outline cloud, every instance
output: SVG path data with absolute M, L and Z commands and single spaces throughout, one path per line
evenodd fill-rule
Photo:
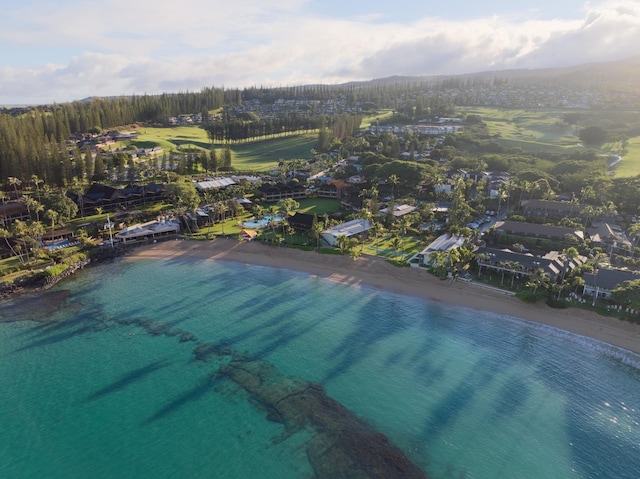
M 589 4 L 573 18 L 542 21 L 538 15 L 487 15 L 482 18 L 458 21 L 430 16 L 400 23 L 364 13 L 349 19 L 311 15 L 304 0 L 237 0 L 233 2 L 217 0 L 189 0 L 185 2 L 162 0 L 105 0 L 99 3 L 64 0 L 54 3 L 37 0 L 9 7 L 0 22 L 0 57 L 11 58 L 13 63 L 0 66 L 0 103 L 67 101 L 93 95 L 152 94 L 168 91 L 197 90 L 204 86 L 244 87 L 254 85 L 273 86 L 321 82 L 333 83 L 398 75 L 452 74 L 512 68 L 539 68 L 618 59 L 640 54 L 640 5 L 632 1 L 607 1 Z M 48 58 L 55 51 L 55 60 Z

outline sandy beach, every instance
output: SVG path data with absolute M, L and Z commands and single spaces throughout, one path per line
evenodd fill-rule
M 128 257 L 163 259 L 223 260 L 300 271 L 356 287 L 364 285 L 396 293 L 409 295 L 454 306 L 460 306 L 502 314 L 550 326 L 604 342 L 640 354 L 640 325 L 622 321 L 577 308 L 553 309 L 541 302 L 537 304 L 527 304 L 510 295 L 473 283 L 443 281 L 418 268 L 400 268 L 391 265 L 381 258 L 361 257 L 355 261 L 348 256 L 321 254 L 282 247 L 267 246 L 256 242 L 240 242 L 234 239 L 219 238 L 214 241 L 188 241 L 184 240 L 168 241 L 132 250 Z

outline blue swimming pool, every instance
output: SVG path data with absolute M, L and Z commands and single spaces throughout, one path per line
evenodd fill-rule
M 50 250 L 55 250 L 71 246 L 78 244 L 78 241 L 74 240 L 64 240 L 52 244 L 46 245 L 44 247 L 45 249 Z
M 283 220 L 281 216 L 275 216 L 265 215 L 262 219 L 258 220 L 252 220 L 243 222 L 243 227 L 248 228 L 263 228 L 267 226 L 272 222 L 278 223 Z

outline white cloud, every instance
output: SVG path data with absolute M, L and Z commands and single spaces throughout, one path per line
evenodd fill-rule
M 505 16 L 497 14 L 471 20 L 455 21 L 432 17 L 417 18 L 409 23 L 385 22 L 380 16 L 370 17 L 365 13 L 350 20 L 314 16 L 306 13 L 306 2 L 295 0 L 234 1 L 190 0 L 186 2 L 155 0 L 84 2 L 73 0 L 54 4 L 29 0 L 25 6 L 10 7 L 0 24 L 0 45 L 11 45 L 11 53 L 29 52 L 24 62 L 0 66 L 0 103 L 63 101 L 94 95 L 112 95 L 198 89 L 210 85 L 233 87 L 256 85 L 280 85 L 319 82 L 331 83 L 396 75 L 450 74 L 511 68 L 532 68 L 567 65 L 640 55 L 640 6 L 634 1 L 609 1 L 586 5 L 577 18 L 548 21 L 529 19 L 525 14 Z M 39 57 L 39 45 L 45 45 L 44 55 L 56 52 L 55 64 Z

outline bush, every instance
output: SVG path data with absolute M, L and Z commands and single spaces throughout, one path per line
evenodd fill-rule
M 567 302 L 553 298 L 548 298 L 546 302 L 546 304 L 550 307 L 558 309 L 566 309 L 568 306 Z

